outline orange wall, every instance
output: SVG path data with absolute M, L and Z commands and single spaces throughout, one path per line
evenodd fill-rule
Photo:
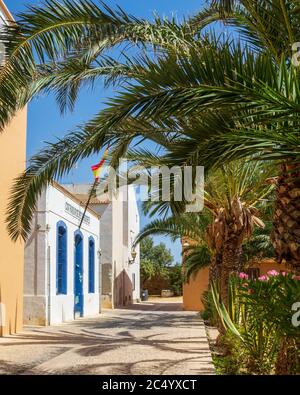
M 203 292 L 208 289 L 209 273 L 209 268 L 205 268 L 200 270 L 197 274 L 195 278 L 191 277 L 190 282 L 183 285 L 183 302 L 184 310 L 195 311 L 199 311 L 203 310 L 203 305 L 201 300 Z
M 208 290 L 209 273 L 209 269 L 205 268 L 200 270 L 195 278 L 191 278 L 190 282 L 188 284 L 184 284 L 183 289 L 183 304 L 185 310 L 196 311 L 200 311 L 204 309 L 201 299 L 204 291 Z M 285 271 L 289 271 L 284 264 L 277 264 L 274 260 L 270 259 L 266 259 L 257 264 L 252 265 L 252 268 L 259 267 L 260 271 L 260 275 L 265 275 L 270 270 Z
M 255 264 L 250 267 L 256 268 L 254 267 L 259 267 L 260 271 L 260 275 L 266 275 L 268 271 L 273 270 L 275 270 L 279 272 L 284 271 L 288 272 L 290 271 L 285 265 L 284 263 L 280 264 L 275 261 L 271 259 L 264 259 L 266 260 L 262 260 L 259 264 Z
M 26 150 L 26 109 L 20 112 L 3 132 L 0 132 L 0 303 L 2 303 L 1 310 L 5 309 L 5 322 L 0 318 L 0 336 L 16 332 L 22 328 L 23 312 L 23 277 L 24 245 L 20 240 L 16 243 L 11 242 L 6 229 L 5 219 L 7 203 L 9 195 L 9 191 L 12 185 L 13 178 L 23 171 L 25 166 Z M 4 313 L 1 317 L 4 318 Z

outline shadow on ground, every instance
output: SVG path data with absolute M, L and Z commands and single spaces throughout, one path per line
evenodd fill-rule
M 8 374 L 145 374 L 171 374 L 167 372 L 179 370 L 177 374 L 182 373 L 182 366 L 192 365 L 189 374 L 213 374 L 210 353 L 203 323 L 195 313 L 183 312 L 180 303 L 144 303 L 113 311 L 107 311 L 101 316 L 89 319 L 82 319 L 58 326 L 44 327 L 32 327 L 24 333 L 6 339 L 1 345 L 0 359 L 1 373 Z

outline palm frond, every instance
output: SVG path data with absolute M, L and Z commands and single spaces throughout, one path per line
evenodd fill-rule
M 189 282 L 191 278 L 194 278 L 198 274 L 200 270 L 210 265 L 211 261 L 211 252 L 205 243 L 201 245 L 190 246 L 186 253 L 184 260 L 184 281 Z
M 236 29 L 238 36 L 243 38 L 248 43 L 249 43 L 259 50 L 268 51 L 272 54 L 274 60 L 280 63 L 282 54 L 287 58 L 291 58 L 291 48 L 292 44 L 298 41 L 300 37 L 298 28 L 300 20 L 299 13 L 299 3 L 296 1 L 281 1 L 259 0 L 212 0 L 211 5 L 219 12 L 219 19 L 227 25 Z
M 170 20 L 157 18 L 151 23 L 128 14 L 119 7 L 114 10 L 101 1 L 99 5 L 90 0 L 44 0 L 39 6 L 28 6 L 26 12 L 18 14 L 17 23 L 10 23 L 0 29 L 0 41 L 5 44 L 5 62 L 0 69 L 0 128 L 2 129 L 17 110 L 27 103 L 19 100 L 19 96 L 23 91 L 23 98 L 30 99 L 25 93 L 36 77 L 39 64 L 44 66 L 49 62 L 58 64 L 70 55 L 74 58 L 85 52 L 88 61 L 99 56 L 105 51 L 117 46 L 121 43 L 129 42 L 133 45 L 140 45 L 143 49 L 148 43 L 154 48 L 187 48 L 193 40 L 194 31 L 189 24 L 178 25 L 174 19 Z M 75 90 L 70 90 L 70 102 L 74 101 Z

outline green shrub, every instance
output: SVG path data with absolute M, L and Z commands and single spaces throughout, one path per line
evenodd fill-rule
M 217 326 L 218 318 L 218 314 L 214 304 L 214 302 L 211 290 L 206 290 L 203 294 L 201 299 L 204 306 L 204 310 L 200 312 L 200 315 L 202 319 L 212 326 Z
M 270 271 L 267 276 L 263 276 L 256 280 L 249 280 L 245 273 L 241 273 L 239 277 L 232 277 L 230 281 L 229 301 L 227 307 L 222 303 L 216 284 L 212 288 L 212 294 L 215 306 L 226 333 L 232 335 L 231 348 L 231 354 L 243 367 L 247 373 L 262 374 L 299 374 L 299 344 L 299 327 L 292 325 L 292 305 L 300 300 L 300 283 L 299 278 L 289 274 Z
M 170 268 L 169 273 L 169 278 L 170 288 L 174 293 L 175 296 L 181 296 L 182 294 L 183 277 L 182 266 L 178 264 L 177 264 Z

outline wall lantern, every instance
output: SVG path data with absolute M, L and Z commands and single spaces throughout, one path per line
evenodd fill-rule
M 131 255 L 132 259 L 129 259 L 129 263 L 132 264 L 133 264 L 136 258 L 137 254 L 137 253 L 134 248 L 132 248 L 131 253 Z

